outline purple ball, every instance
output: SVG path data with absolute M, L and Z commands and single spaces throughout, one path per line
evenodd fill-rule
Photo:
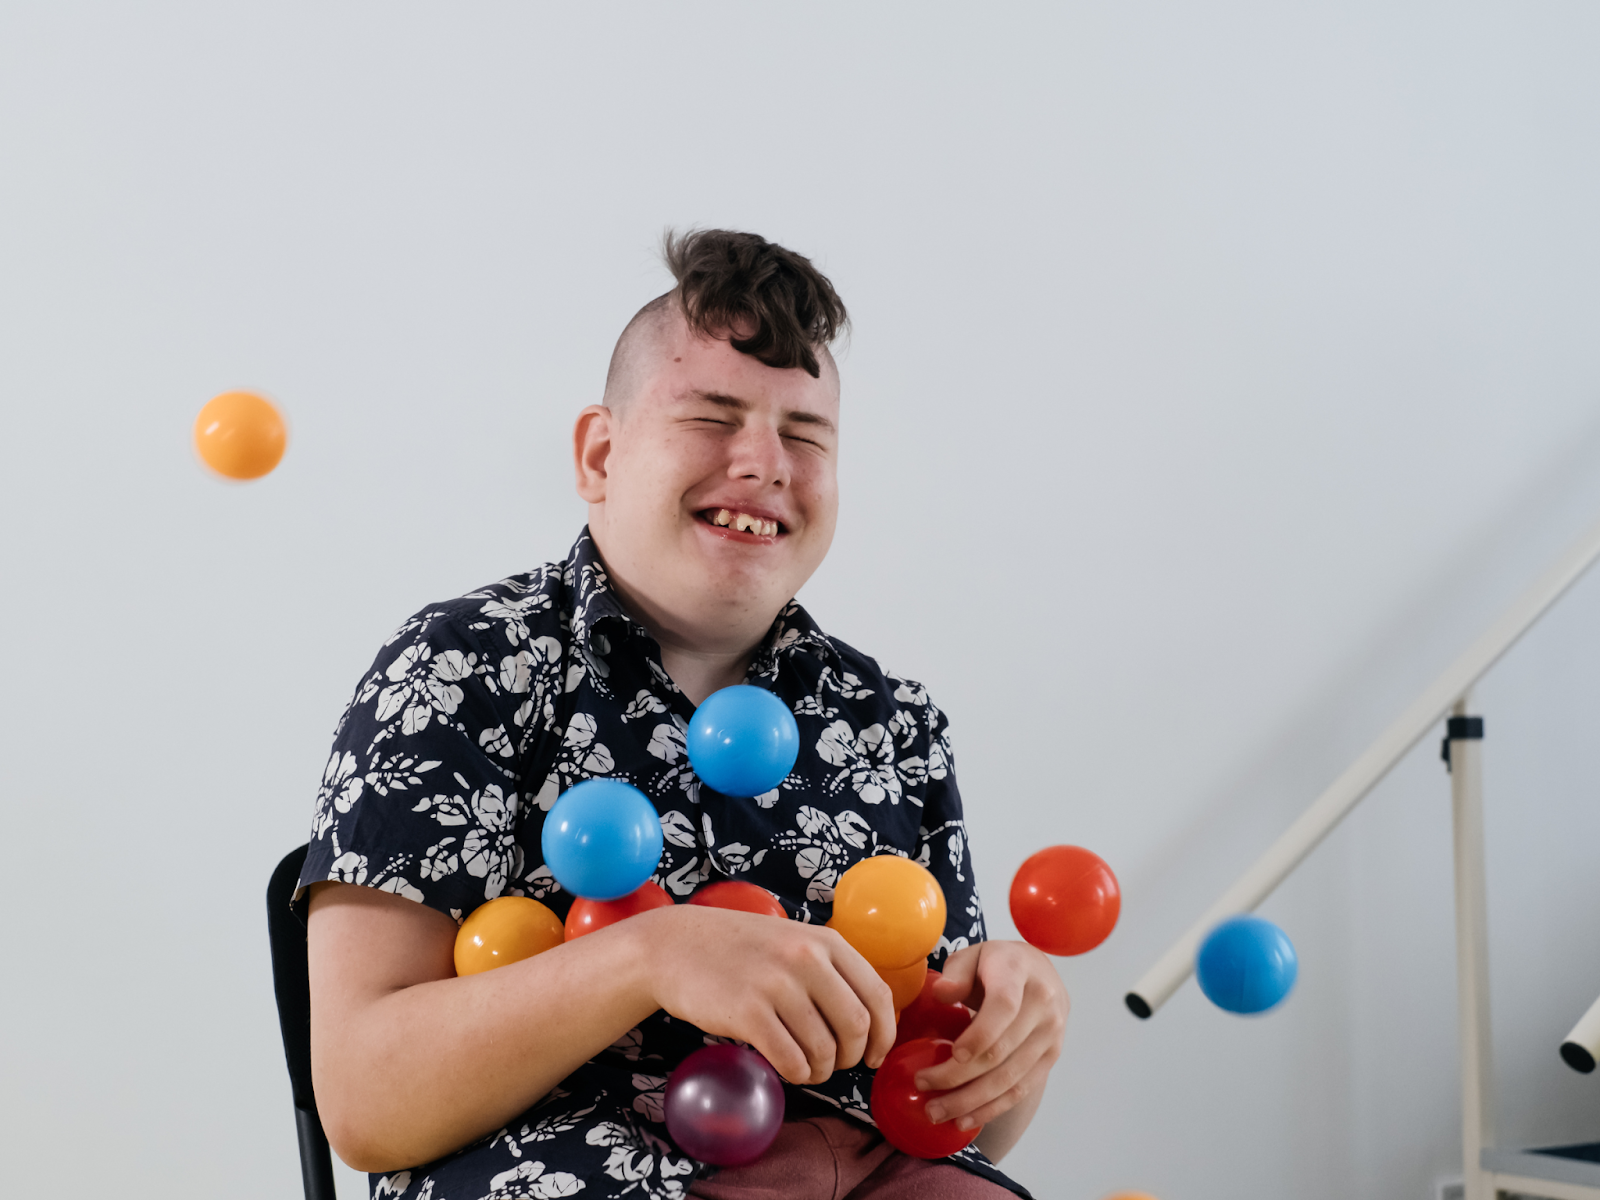
M 759 1053 L 741 1046 L 716 1044 L 690 1054 L 671 1075 L 665 1093 L 665 1117 L 670 1136 L 682 1151 L 698 1160 L 719 1166 L 741 1166 L 756 1162 L 775 1140 L 784 1119 L 785 1099 L 779 1076 Z

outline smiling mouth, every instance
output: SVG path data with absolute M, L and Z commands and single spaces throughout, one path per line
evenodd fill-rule
M 703 520 L 714 526 L 766 537 L 776 536 L 784 531 L 780 522 L 735 510 L 723 508 L 705 510 L 699 514 Z

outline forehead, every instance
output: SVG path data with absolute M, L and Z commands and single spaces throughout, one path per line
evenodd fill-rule
M 817 417 L 836 427 L 839 409 L 839 380 L 832 356 L 823 351 L 820 377 L 814 378 L 801 368 L 780 369 L 767 366 L 756 358 L 735 349 L 727 339 L 698 336 L 680 318 L 667 324 L 654 346 L 638 398 L 654 405 L 712 401 L 725 407 L 768 408 Z

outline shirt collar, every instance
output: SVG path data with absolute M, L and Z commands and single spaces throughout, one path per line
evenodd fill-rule
M 648 632 L 622 608 L 589 530 L 586 525 L 568 555 L 565 581 L 573 601 L 572 634 L 587 650 L 598 650 L 591 642 L 600 625 L 609 620 L 617 620 L 647 636 Z M 805 651 L 842 673 L 843 663 L 833 643 L 798 602 L 791 599 L 780 612 L 757 654 L 751 668 L 752 675 L 775 678 L 780 662 L 797 652 Z

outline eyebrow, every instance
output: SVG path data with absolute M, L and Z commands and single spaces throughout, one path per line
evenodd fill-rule
M 700 390 L 693 390 L 686 394 L 685 399 L 703 401 L 727 409 L 743 412 L 749 410 L 750 406 L 747 402 L 737 397 L 725 394 Z M 836 431 L 836 425 L 827 418 L 817 414 L 800 410 L 789 410 L 783 414 L 785 421 L 792 423 L 814 425 L 830 431 Z

